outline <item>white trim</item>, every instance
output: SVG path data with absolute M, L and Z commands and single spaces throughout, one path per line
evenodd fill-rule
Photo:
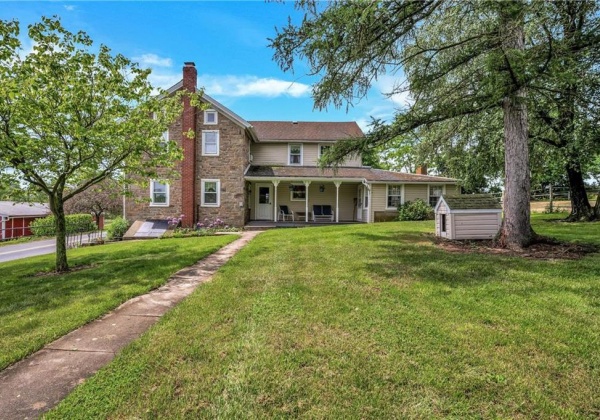
M 290 190 L 290 201 L 302 202 L 306 201 L 308 189 L 305 183 L 307 181 L 303 181 L 302 185 L 298 182 L 294 183 L 290 183 L 291 186 L 304 186 L 305 188 L 305 197 L 306 198 L 302 199 L 293 198 L 293 190 Z M 310 185 L 310 181 L 308 181 L 309 183 Z
M 202 130 L 202 156 L 219 156 L 220 152 L 220 135 L 219 130 Z M 207 134 L 208 133 L 216 133 L 216 144 L 217 152 L 215 153 L 206 153 L 205 150 L 205 146 L 206 138 L 205 134 Z
M 302 166 L 303 164 L 303 143 L 288 143 L 288 165 L 291 166 Z M 291 163 L 291 150 L 292 146 L 300 146 L 300 163 Z
M 150 207 L 165 207 L 169 206 L 170 198 L 170 187 L 169 183 L 165 182 L 161 182 L 157 180 L 152 179 L 151 178 L 149 188 L 150 186 Z M 154 200 L 154 188 L 153 188 L 155 183 L 163 185 L 167 186 L 166 187 L 166 203 L 155 203 Z
M 218 123 L 218 111 L 217 111 L 214 109 L 206 109 L 208 110 L 204 110 L 203 119 L 203 124 L 206 125 L 217 125 Z M 208 122 L 208 120 L 207 116 L 209 113 L 212 114 L 214 114 L 215 118 L 214 117 L 214 122 Z
M 490 213 L 496 213 L 494 214 L 502 213 L 502 209 L 488 209 L 482 208 L 484 209 L 464 209 L 450 210 L 446 213 L 452 214 L 465 213 L 479 214 Z
M 200 180 L 201 184 L 201 207 L 220 207 L 220 180 L 218 179 L 202 179 Z M 208 182 L 212 182 L 216 183 L 216 203 L 205 203 L 205 184 Z
M 385 201 L 386 199 L 385 207 L 386 205 L 386 210 L 397 210 L 397 207 L 389 207 L 388 205 L 389 191 L 390 186 L 399 187 L 400 187 L 400 204 L 404 204 L 404 186 L 403 184 L 389 183 L 390 184 L 386 184 L 386 194 Z

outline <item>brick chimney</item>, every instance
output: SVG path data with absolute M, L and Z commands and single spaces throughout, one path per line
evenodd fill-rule
M 415 173 L 419 175 L 426 175 L 428 174 L 428 170 L 426 165 L 419 165 L 421 166 L 417 166 Z
M 191 227 L 195 223 L 196 207 L 196 184 L 195 177 L 196 143 L 195 138 L 191 139 L 184 134 L 191 130 L 196 132 L 196 109 L 191 106 L 189 97 L 184 97 L 183 102 L 182 131 L 182 140 L 183 158 L 181 170 L 182 181 L 182 212 L 185 216 L 182 223 L 186 227 Z M 197 71 L 194 62 L 185 62 L 183 69 L 183 89 L 188 92 L 192 93 L 196 91 L 197 83 Z

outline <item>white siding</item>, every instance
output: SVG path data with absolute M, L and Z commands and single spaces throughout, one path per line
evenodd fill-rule
M 273 165 L 284 166 L 288 165 L 288 143 L 252 143 L 251 148 L 251 153 L 253 157 L 252 165 Z M 318 143 L 289 142 L 294 144 L 303 143 L 303 154 L 302 158 L 303 166 L 318 166 Z M 362 162 L 361 156 L 351 156 L 342 163 L 341 166 L 354 167 L 360 167 Z
M 409 201 L 415 201 L 416 199 L 420 199 L 428 203 L 428 185 L 424 184 L 405 184 L 404 192 L 405 194 L 404 201 L 405 203 Z
M 253 157 L 252 164 L 255 165 L 276 165 L 281 166 L 288 165 L 288 147 L 287 143 L 253 143 L 250 150 Z
M 453 219 L 454 234 L 452 239 L 492 239 L 497 233 L 500 227 L 501 221 L 501 217 L 499 213 L 489 213 L 482 209 L 482 213 L 453 214 L 454 218 Z

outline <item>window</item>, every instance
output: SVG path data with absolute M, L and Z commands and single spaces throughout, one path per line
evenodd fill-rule
M 169 144 L 169 131 L 167 128 L 167 130 L 163 132 L 160 143 L 162 147 L 167 147 Z
M 402 202 L 402 185 L 387 185 L 387 208 L 392 208 L 396 209 Z
M 151 206 L 169 206 L 169 186 L 165 183 L 161 183 L 157 181 L 151 180 L 150 184 L 150 188 Z
M 293 201 L 305 201 L 306 199 L 306 186 L 297 184 L 297 185 L 292 184 L 290 188 L 290 200 Z
M 290 144 L 289 147 L 289 165 L 302 165 L 302 144 Z
M 441 214 L 441 232 L 446 233 L 446 214 Z
M 206 207 L 220 207 L 220 180 L 214 179 L 205 179 L 201 181 L 201 206 Z
M 323 154 L 325 154 L 327 150 L 331 148 L 331 145 L 318 144 L 318 155 L 319 159 Z
M 439 198 L 443 193 L 443 186 L 441 185 L 430 185 L 429 188 L 429 202 L 430 206 L 434 207 L 436 205 Z
M 213 110 L 207 110 L 205 111 L 204 112 L 204 124 L 207 125 L 216 125 L 218 122 L 218 115 L 217 111 Z
M 219 156 L 219 130 L 213 131 L 202 131 L 202 156 L 206 155 Z

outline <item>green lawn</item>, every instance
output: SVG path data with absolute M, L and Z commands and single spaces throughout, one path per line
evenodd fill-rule
M 170 275 L 215 251 L 227 243 L 237 238 L 237 236 L 219 236 L 178 240 L 174 239 L 124 242 L 68 251 L 70 266 L 92 265 L 88 268 L 63 275 L 34 276 L 38 273 L 53 270 L 54 254 L 0 264 L 0 347 L 0 370 L 68 332 L 102 315 L 132 297 L 139 295 L 164 284 Z
M 221 269 L 212 283 L 205 284 L 70 396 L 46 416 L 50 418 L 265 418 L 295 417 L 330 418 L 466 417 L 487 418 L 599 418 L 600 410 L 600 257 L 597 253 L 576 261 L 537 261 L 505 256 L 447 253 L 431 244 L 432 222 L 397 222 L 368 225 L 272 230 L 260 235 Z M 535 230 L 575 240 L 581 235 L 600 243 L 600 223 L 579 225 L 544 222 L 545 214 L 536 217 Z

